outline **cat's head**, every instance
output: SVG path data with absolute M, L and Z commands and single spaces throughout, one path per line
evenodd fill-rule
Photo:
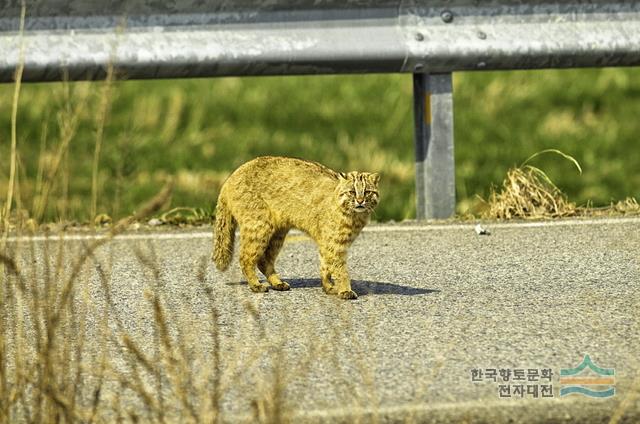
M 379 174 L 375 173 L 357 172 L 350 172 L 348 173 L 339 173 L 339 181 L 337 191 L 341 208 L 347 212 L 362 213 L 371 213 L 377 205 L 379 200 L 378 184 L 379 180 Z

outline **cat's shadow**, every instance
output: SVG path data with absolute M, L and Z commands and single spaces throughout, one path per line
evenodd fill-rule
M 392 283 L 384 282 L 379 282 L 363 280 L 352 280 L 351 284 L 353 289 L 360 297 L 368 295 L 399 295 L 408 296 L 423 295 L 440 292 L 440 290 L 432 289 L 419 288 Z M 281 280 L 286 282 L 290 285 L 292 290 L 300 288 L 321 288 L 321 280 L 318 278 L 308 278 L 292 279 L 291 278 Z M 246 281 L 235 283 L 228 283 L 233 285 L 242 284 L 246 284 Z
M 351 280 L 352 289 L 361 297 L 371 294 L 374 295 L 381 295 L 386 294 L 410 296 L 430 294 L 439 292 L 439 290 L 433 289 L 418 288 L 404 285 L 386 282 L 380 282 L 364 280 Z M 309 279 L 283 279 L 290 284 L 292 289 L 299 288 L 321 288 L 321 280 L 317 278 L 311 278 Z

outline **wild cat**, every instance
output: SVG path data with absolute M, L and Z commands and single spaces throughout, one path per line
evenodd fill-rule
M 236 225 L 240 226 L 240 266 L 253 292 L 266 292 L 269 286 L 259 282 L 256 272 L 256 266 L 263 273 L 274 290 L 289 290 L 290 286 L 279 278 L 274 267 L 274 263 L 289 230 L 295 227 L 310 235 L 319 246 L 321 267 L 320 271 L 323 290 L 344 299 L 356 299 L 357 295 L 352 289 L 346 266 L 347 249 L 367 223 L 379 200 L 378 186 L 379 175 L 375 173 L 357 172 L 342 173 L 334 171 L 318 163 L 294 158 L 266 156 L 254 159 L 237 168 L 223 184 L 217 203 L 214 236 L 213 260 L 219 270 L 224 271 L 229 267 L 232 258 Z

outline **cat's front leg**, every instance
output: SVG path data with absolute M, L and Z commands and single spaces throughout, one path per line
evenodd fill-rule
M 332 273 L 336 282 L 336 290 L 339 298 L 346 299 L 355 299 L 359 296 L 352 290 L 351 285 L 346 266 L 346 261 L 340 262 L 342 263 L 337 264 Z
M 357 295 L 352 289 L 347 269 L 346 260 L 347 255 L 345 251 L 334 251 L 330 249 L 325 249 L 322 254 L 322 263 L 326 265 L 330 276 L 333 277 L 334 283 L 333 285 L 329 285 L 329 291 L 325 285 L 325 280 L 323 274 L 323 287 L 327 293 L 337 293 L 338 297 L 344 299 L 356 299 Z
M 328 294 L 337 294 L 337 291 L 335 285 L 331 280 L 331 273 L 329 268 L 329 264 L 325 260 L 323 255 L 320 255 L 320 264 L 321 262 L 320 270 L 322 287 L 324 292 Z

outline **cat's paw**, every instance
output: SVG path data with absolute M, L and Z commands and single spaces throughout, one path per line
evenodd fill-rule
M 271 288 L 278 291 L 285 291 L 290 290 L 290 285 L 287 283 L 282 281 L 278 281 L 274 283 L 271 283 Z
M 357 299 L 358 296 L 357 295 L 353 290 L 347 290 L 338 293 L 338 297 L 342 299 Z
M 263 293 L 268 291 L 269 287 L 267 284 L 257 283 L 259 284 L 251 285 L 250 283 L 250 287 L 251 291 L 258 293 Z

